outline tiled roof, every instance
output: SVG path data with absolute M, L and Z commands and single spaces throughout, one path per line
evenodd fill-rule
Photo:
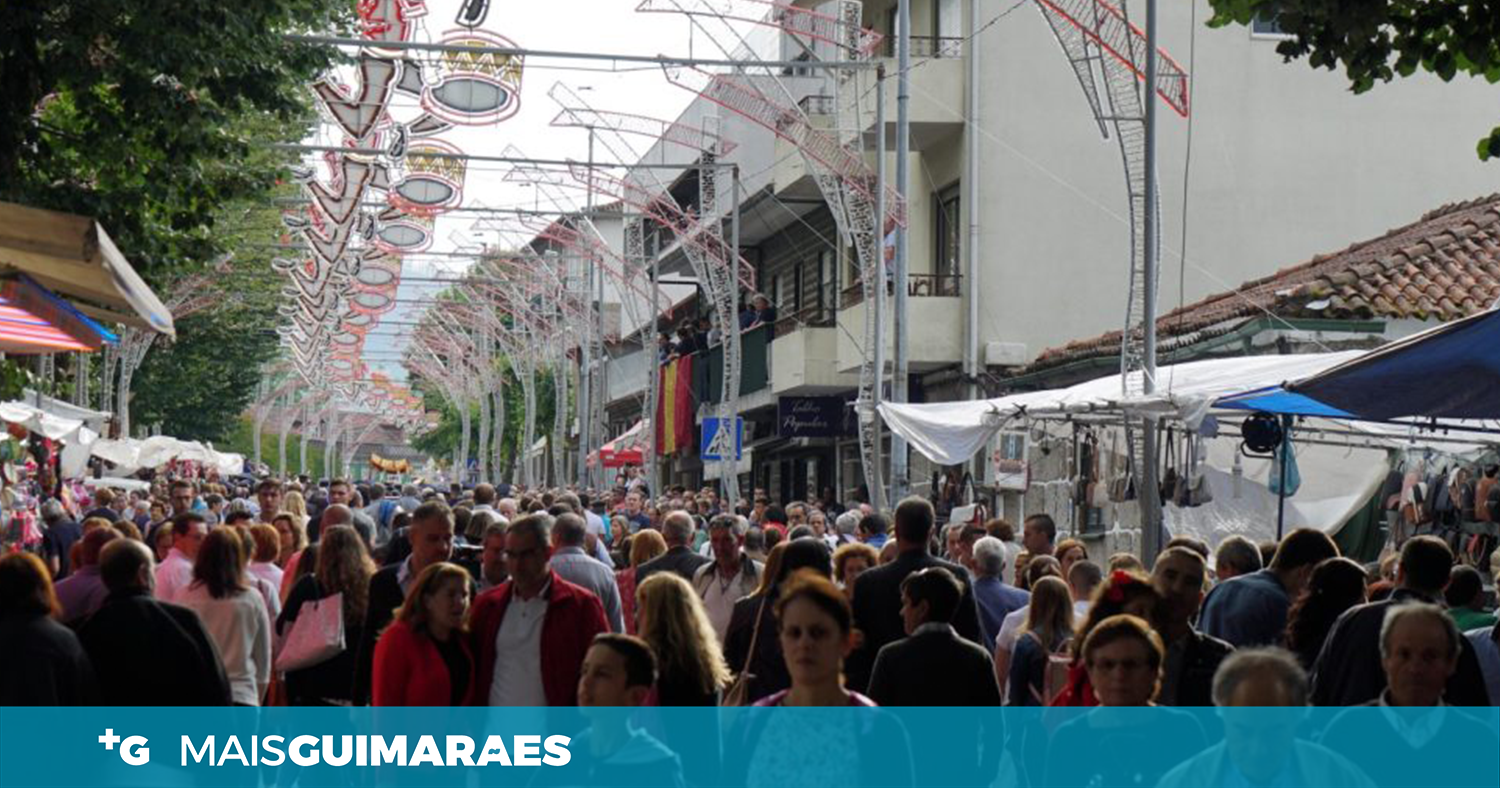
M 1418 221 L 1375 238 L 1243 284 L 1239 289 L 1214 295 L 1161 316 L 1157 322 L 1160 349 L 1191 344 L 1233 330 L 1247 319 L 1268 313 L 1284 318 L 1453 320 L 1485 310 L 1500 297 L 1500 193 L 1468 202 L 1448 205 L 1426 214 Z M 1121 331 L 1113 331 L 1097 337 L 1046 350 L 1018 374 L 1038 372 L 1089 358 L 1119 356 Z

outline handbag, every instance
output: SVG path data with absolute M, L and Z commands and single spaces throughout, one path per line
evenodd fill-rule
M 342 592 L 318 600 L 304 603 L 300 609 L 291 630 L 283 641 L 274 661 L 275 671 L 289 672 L 317 665 L 336 656 L 346 649 L 342 599 Z
M 755 625 L 752 631 L 752 636 L 746 656 L 745 665 L 723 696 L 720 705 L 729 707 L 748 706 L 755 700 L 749 697 L 750 687 L 756 677 L 749 669 L 755 657 L 759 631 L 769 597 L 765 597 L 757 608 Z

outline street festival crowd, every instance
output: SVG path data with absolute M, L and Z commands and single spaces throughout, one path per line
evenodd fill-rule
M 723 502 L 712 488 L 651 493 L 634 474 L 602 492 L 486 484 L 433 486 L 242 477 L 232 481 L 165 476 L 146 489 L 56 497 L 43 503 L 40 542 L 0 557 L 0 705 L 575 706 L 581 728 L 591 708 L 649 706 L 1219 706 L 1380 706 L 1391 724 L 1380 738 L 1334 718 L 1316 743 L 1284 737 L 1275 757 L 1235 758 L 1242 785 L 1273 785 L 1287 762 L 1300 762 L 1316 784 L 1377 785 L 1395 766 L 1433 759 L 1496 758 L 1496 733 L 1458 707 L 1500 704 L 1500 635 L 1481 573 L 1432 536 L 1412 536 L 1375 566 L 1344 559 L 1327 534 L 1293 529 L 1277 545 L 1230 537 L 1214 548 L 1191 538 L 1173 538 L 1148 571 L 1134 554 L 1096 555 L 1041 513 L 1016 524 L 963 508 L 942 524 L 926 498 L 907 498 L 886 513 L 824 497 L 781 504 L 758 490 L 743 500 Z M 713 753 L 677 752 L 634 728 L 581 748 L 631 784 L 710 785 L 732 770 L 741 785 L 836 784 L 852 775 L 785 758 L 787 741 L 817 734 L 858 756 L 856 769 L 874 770 L 894 757 L 880 732 L 845 740 L 830 732 L 783 731 L 771 726 Z M 1110 718 L 1073 717 L 1041 736 L 1012 737 L 1004 747 L 1044 753 L 1045 772 L 1015 775 L 1020 785 L 1208 784 L 1225 768 L 1193 716 L 1171 711 L 1154 746 L 1116 755 L 1120 777 L 1073 773 L 1069 754 L 1098 746 Z M 982 722 L 937 732 L 911 731 L 912 747 L 987 753 L 974 766 L 975 784 L 989 785 L 997 767 Z M 1316 763 L 1307 755 L 1324 746 L 1343 754 Z

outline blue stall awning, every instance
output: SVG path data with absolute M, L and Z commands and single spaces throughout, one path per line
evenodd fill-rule
M 1337 366 L 1296 381 L 1226 397 L 1215 403 L 1221 407 L 1295 415 L 1380 421 L 1419 418 L 1462 420 L 1500 420 L 1500 313 L 1492 310 L 1460 320 L 1440 325 L 1378 348 Z

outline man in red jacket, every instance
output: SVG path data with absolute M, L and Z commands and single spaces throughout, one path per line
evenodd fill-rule
M 557 576 L 550 568 L 550 516 L 535 513 L 513 522 L 506 533 L 505 560 L 511 579 L 478 597 L 470 616 L 470 634 L 474 653 L 478 654 L 476 677 L 479 701 L 498 706 L 576 706 L 578 680 L 583 661 L 595 635 L 609 631 L 601 602 L 594 594 Z

